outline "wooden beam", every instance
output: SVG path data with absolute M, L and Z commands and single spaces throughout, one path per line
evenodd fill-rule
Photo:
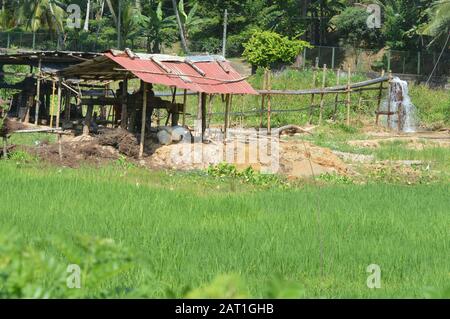
M 142 111 L 141 130 L 140 142 L 139 155 L 139 159 L 142 159 L 144 150 L 145 136 L 146 120 L 147 100 L 147 83 L 142 81 L 143 85 L 143 100 Z
M 269 93 L 267 96 L 267 126 L 268 134 L 272 133 L 271 132 L 271 96 L 270 92 L 272 87 L 271 84 L 271 71 L 269 70 L 267 78 L 267 88 L 269 92 Z
M 376 125 L 380 124 L 379 123 L 379 113 L 381 109 L 381 103 L 383 87 L 383 82 L 380 83 L 378 98 L 377 99 L 377 106 L 376 121 Z M 385 74 L 384 68 L 381 73 L 381 77 L 384 77 L 384 72 Z
M 56 127 L 59 128 L 60 126 L 60 122 L 61 104 L 61 94 L 62 90 L 61 85 L 61 80 L 59 80 L 58 85 L 57 102 L 57 106 L 56 123 Z
M 230 94 L 227 94 L 226 97 L 225 113 L 224 118 L 224 141 L 226 141 L 228 129 L 229 123 L 230 102 L 231 98 L 230 99 Z
M 127 111 L 127 107 L 128 87 L 128 80 L 126 77 L 123 81 L 122 92 L 122 103 L 121 122 L 121 128 L 126 129 L 127 129 L 127 122 L 128 118 Z
M 350 66 L 348 66 L 347 75 L 347 98 L 346 102 L 347 112 L 347 126 L 350 126 L 350 114 L 351 96 L 351 85 L 350 87 L 351 81 L 351 71 Z
M 339 93 L 336 93 L 335 98 L 334 110 L 333 115 L 333 121 L 336 121 L 338 105 Z M 340 82 L 340 67 L 337 71 L 336 76 L 336 86 L 339 86 Z
M 185 117 L 186 113 L 187 99 L 187 91 L 185 88 L 183 95 L 183 112 L 182 121 L 182 125 L 185 126 Z
M 319 125 L 323 124 L 322 123 L 323 116 L 324 98 L 324 94 L 322 93 L 320 98 L 320 102 L 319 119 Z M 323 65 L 322 84 L 322 89 L 325 89 L 326 81 L 327 65 L 325 64 Z
M 206 111 L 207 103 L 207 94 L 205 93 L 201 93 L 201 99 L 200 97 L 201 103 L 201 119 L 202 133 L 201 131 L 202 142 L 205 141 L 206 123 L 207 125 L 206 117 L 207 109 Z
M 36 94 L 36 101 L 35 120 L 35 125 L 38 125 L 39 118 L 40 100 L 40 96 L 41 72 L 42 68 L 41 67 L 41 58 L 39 58 L 38 67 L 37 83 Z

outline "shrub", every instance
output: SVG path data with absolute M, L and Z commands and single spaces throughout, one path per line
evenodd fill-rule
M 268 68 L 280 63 L 293 63 L 295 59 L 301 52 L 304 48 L 310 48 L 311 46 L 308 42 L 294 39 L 290 39 L 274 32 L 268 31 L 256 31 L 247 43 L 243 44 L 245 49 L 243 55 L 247 60 L 247 61 L 253 65 Z

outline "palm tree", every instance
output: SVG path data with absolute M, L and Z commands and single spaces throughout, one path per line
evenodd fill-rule
M 62 48 L 64 44 L 64 34 L 63 19 L 66 11 L 53 0 L 29 0 L 22 2 L 18 9 L 20 13 L 19 15 L 17 24 L 19 25 L 23 24 L 20 17 L 28 17 L 28 20 L 25 24 L 26 28 L 31 29 L 33 33 L 42 28 L 47 28 L 56 32 L 58 39 L 58 48 Z
M 441 0 L 435 2 L 429 10 L 427 10 L 427 13 L 430 18 L 430 22 L 424 26 L 424 28 L 420 31 L 424 35 L 432 36 L 433 38 L 430 44 L 434 43 L 437 39 L 448 37 L 450 33 L 450 0 Z

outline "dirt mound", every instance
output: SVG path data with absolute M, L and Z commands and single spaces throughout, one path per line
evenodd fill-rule
M 292 177 L 307 177 L 315 175 L 315 176 L 327 173 L 335 173 L 345 175 L 350 172 L 344 162 L 329 149 L 327 148 L 323 148 L 307 142 L 297 141 L 290 141 L 281 144 L 280 155 L 280 170 L 282 174 Z
M 22 123 L 12 120 L 8 118 L 5 118 L 3 122 L 3 124 L 0 128 L 0 136 L 3 137 L 15 131 L 25 129 L 28 127 Z
M 279 144 L 278 159 L 275 152 L 269 161 L 266 155 L 263 160 L 258 156 L 251 160 L 249 153 L 258 154 L 258 150 L 253 150 L 252 147 L 244 143 L 237 143 L 232 151 L 222 149 L 224 145 L 214 144 L 203 144 L 191 147 L 191 151 L 197 151 L 196 155 L 189 156 L 184 158 L 176 156 L 179 146 L 175 145 L 162 146 L 155 149 L 154 153 L 145 160 L 147 166 L 154 168 L 173 169 L 183 170 L 202 169 L 206 168 L 210 165 L 217 164 L 224 161 L 235 165 L 239 169 L 244 169 L 250 166 L 257 171 L 276 172 L 289 177 L 308 177 L 327 173 L 348 174 L 349 170 L 342 160 L 330 150 L 326 148 L 319 147 L 307 142 L 295 141 L 284 141 Z
M 98 144 L 105 146 L 111 146 L 118 150 L 120 153 L 130 157 L 137 157 L 139 153 L 139 147 L 138 140 L 135 135 L 121 128 L 117 129 L 112 129 L 104 130 L 99 136 L 97 140 Z
M 66 138 L 66 140 L 61 143 L 61 156 L 60 153 L 60 148 L 59 144 L 55 144 L 41 143 L 36 146 L 18 146 L 17 148 L 25 151 L 49 163 L 73 168 L 77 168 L 85 164 L 92 165 L 99 165 L 106 164 L 112 160 L 118 159 L 120 155 L 118 151 L 114 147 L 110 146 L 99 145 L 95 139 L 91 141 L 73 141 L 73 138 Z

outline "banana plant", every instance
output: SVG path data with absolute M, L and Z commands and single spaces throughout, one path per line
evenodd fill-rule
M 162 6 L 162 1 L 160 1 L 155 9 L 149 8 L 147 16 L 142 16 L 142 26 L 145 32 L 147 39 L 147 52 L 152 53 L 161 53 L 161 46 L 165 39 L 165 30 L 174 29 L 176 26 L 175 17 L 173 16 L 164 17 Z

